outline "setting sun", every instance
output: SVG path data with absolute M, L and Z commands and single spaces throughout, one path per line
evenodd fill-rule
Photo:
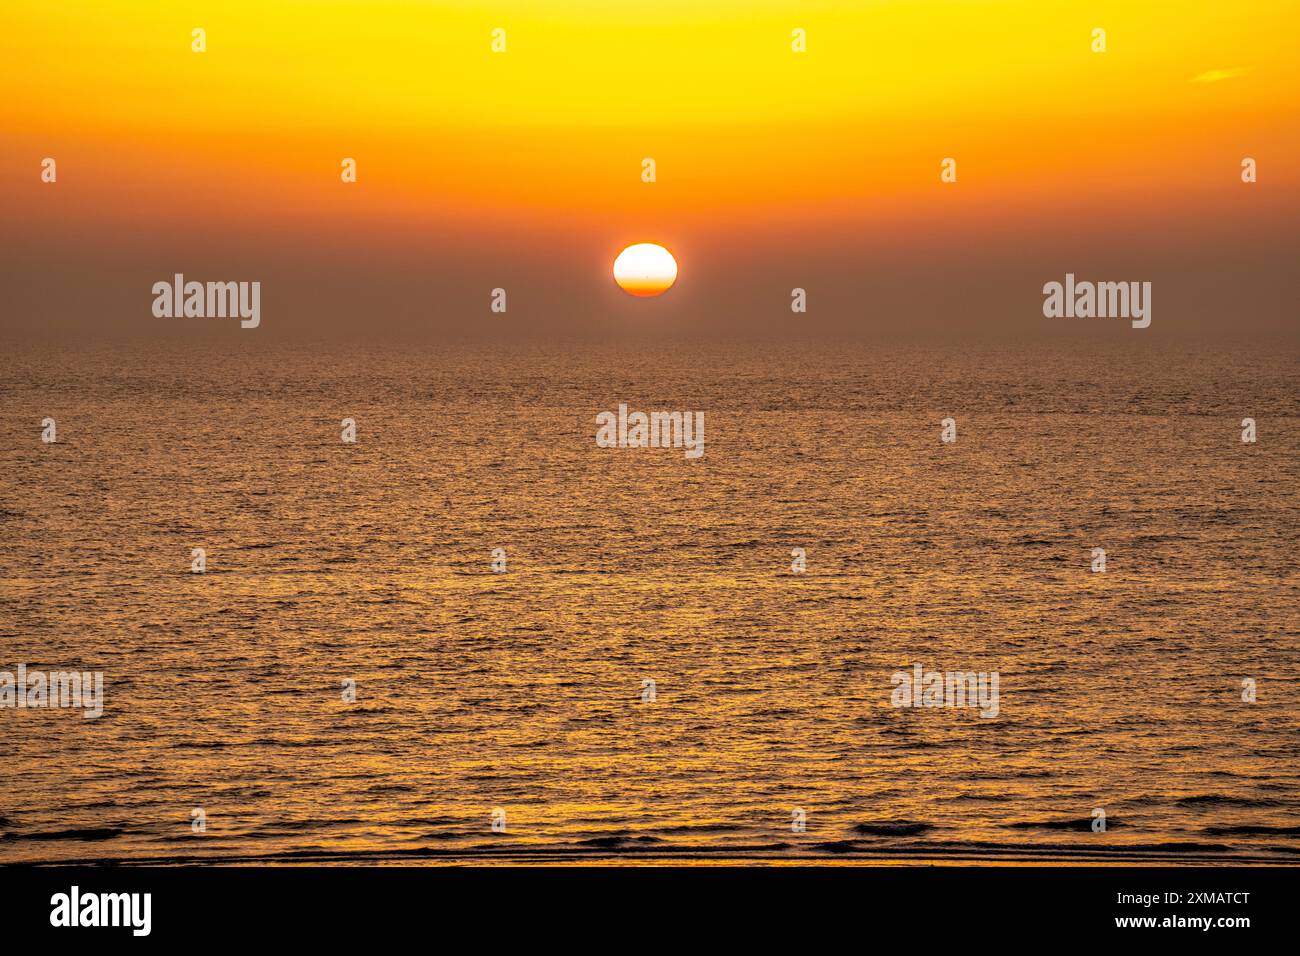
M 633 295 L 643 297 L 660 295 L 675 283 L 678 272 L 677 264 L 671 253 L 664 247 L 653 243 L 638 243 L 625 248 L 616 259 L 613 265 L 613 276 L 620 288 Z

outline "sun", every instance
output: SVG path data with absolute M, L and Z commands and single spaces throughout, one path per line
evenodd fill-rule
M 678 273 L 678 266 L 672 254 L 663 246 L 652 243 L 637 243 L 627 247 L 618 255 L 613 264 L 613 276 L 620 288 L 632 295 L 640 297 L 657 296 L 668 290 L 675 283 Z

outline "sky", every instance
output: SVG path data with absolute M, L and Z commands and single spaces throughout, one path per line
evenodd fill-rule
M 0 9 L 0 277 L 4 336 L 121 337 L 541 334 L 824 333 L 870 339 L 909 334 L 1024 338 L 1135 335 L 1122 321 L 1045 319 L 1041 286 L 1072 272 L 1084 280 L 1153 282 L 1151 338 L 1295 337 L 1300 86 L 1296 2 L 788 2 L 784 0 L 401 2 L 375 0 L 49 1 Z M 151 286 L 180 272 L 188 279 L 262 282 L 262 323 L 254 330 L 227 323 L 154 317 Z M 661 242 L 679 259 L 679 283 L 663 297 L 636 300 L 614 287 L 609 265 L 626 244 Z M 507 313 L 490 312 L 491 291 L 507 289 Z M 807 289 L 807 313 L 790 312 L 794 287 Z M 1258 182 L 1242 183 L 1242 158 L 1257 161 Z M 356 183 L 341 181 L 342 159 L 356 159 Z M 956 160 L 956 182 L 940 181 L 943 159 Z M 56 159 L 57 181 L 42 182 L 44 158 Z M 205 30 L 206 51 L 193 52 L 193 29 Z M 642 181 L 644 158 L 655 160 L 655 182 Z M 805 31 L 806 51 L 792 50 L 793 30 Z M 504 30 L 505 51 L 492 50 L 495 29 Z M 1105 30 L 1105 52 L 1094 52 L 1096 28 Z

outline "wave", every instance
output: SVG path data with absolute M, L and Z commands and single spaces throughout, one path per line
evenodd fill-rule
M 118 827 L 104 827 L 102 828 L 92 828 L 72 829 L 56 831 L 40 831 L 29 833 L 8 832 L 0 836 L 0 840 L 7 841 L 49 841 L 64 840 L 101 841 L 115 838 L 125 833 L 125 829 Z
M 641 844 L 659 844 L 663 842 L 661 838 L 647 835 L 611 835 L 581 839 L 577 841 L 579 845 L 603 848 L 614 849 Z
M 1174 801 L 1175 805 L 1186 808 L 1202 806 L 1221 806 L 1251 808 L 1276 808 L 1284 806 L 1282 802 L 1274 799 L 1266 798 L 1261 799 L 1220 794 L 1203 794 L 1183 797 Z
M 1206 827 L 1202 832 L 1211 835 L 1287 835 L 1300 836 L 1300 826 L 1279 827 L 1260 825 L 1241 825 L 1237 826 L 1216 826 Z
M 1294 865 L 1295 848 L 1277 847 L 1234 848 L 1220 843 L 1181 841 L 1127 844 L 1100 841 L 1086 845 L 1008 843 L 968 841 L 881 843 L 877 841 L 849 839 L 807 844 L 776 842 L 730 845 L 672 845 L 653 838 L 615 834 L 586 838 L 568 843 L 520 844 L 503 837 L 498 842 L 457 847 L 419 846 L 400 849 L 356 850 L 316 847 L 268 852 L 230 848 L 202 854 L 65 859 L 44 862 L 56 865 L 89 865 L 107 863 L 118 865 L 367 865 L 387 863 L 442 865 L 539 864 L 578 865 L 623 859 L 662 863 L 707 862 L 760 864 L 797 861 L 804 864 L 910 862 L 932 865 L 978 863 L 1041 863 L 1081 865 L 1106 865 L 1118 862 L 1238 865 Z
M 857 833 L 866 835 L 887 836 L 905 836 L 916 835 L 934 829 L 934 825 L 929 823 L 904 821 L 896 822 L 862 823 L 854 826 L 852 830 Z
M 1018 821 L 1002 825 L 1011 829 L 1036 829 L 1082 831 L 1091 831 L 1094 821 L 1091 817 L 1077 819 L 1030 821 Z M 1107 816 L 1106 821 L 1107 830 L 1118 827 L 1126 826 L 1122 822 Z

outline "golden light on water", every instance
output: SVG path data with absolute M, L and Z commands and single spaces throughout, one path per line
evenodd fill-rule
M 625 292 L 640 297 L 657 296 L 668 290 L 675 283 L 678 273 L 678 267 L 675 259 L 667 249 L 660 245 L 652 243 L 637 243 L 625 248 L 614 261 L 613 275 L 616 282 Z

